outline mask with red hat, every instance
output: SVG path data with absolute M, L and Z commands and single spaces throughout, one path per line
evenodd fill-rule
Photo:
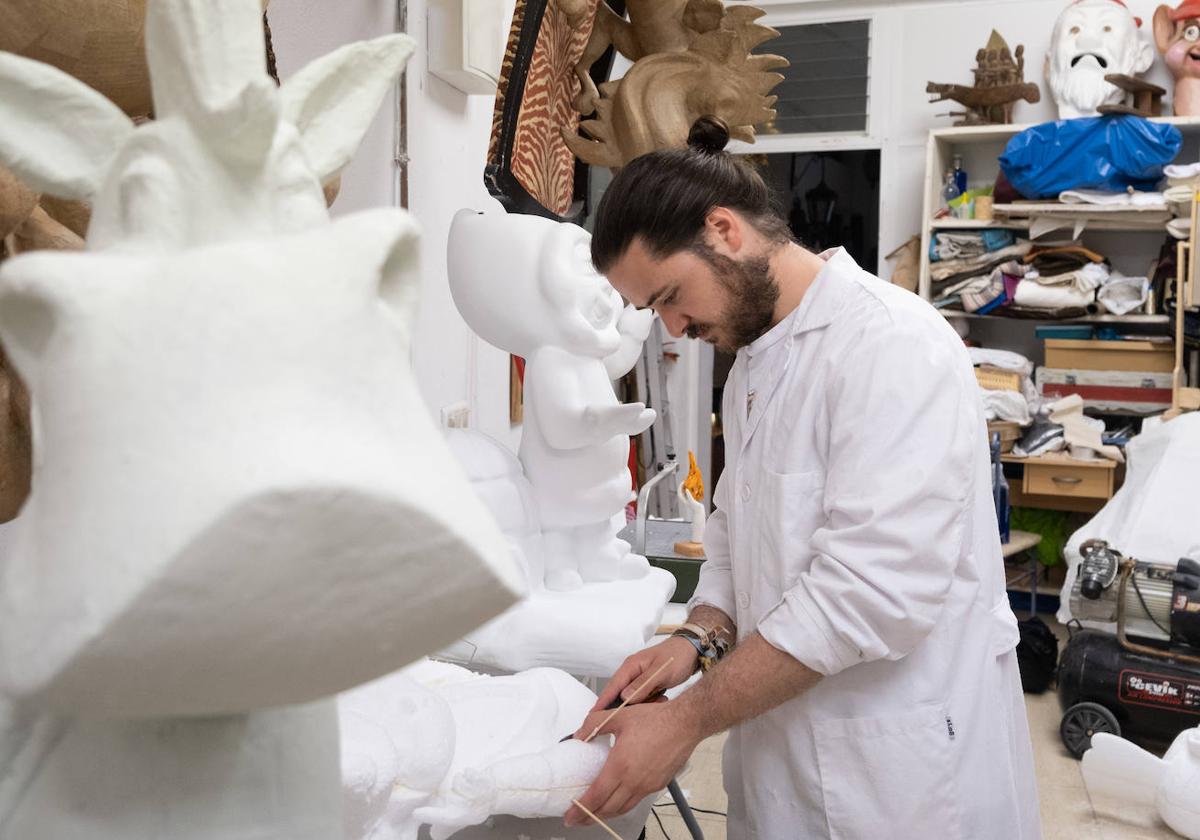
M 1101 106 L 1124 101 L 1124 92 L 1106 80 L 1106 76 L 1115 74 L 1135 76 L 1148 70 L 1154 59 L 1154 49 L 1141 38 L 1139 31 L 1142 21 L 1133 15 L 1123 0 L 1074 0 L 1066 5 L 1055 24 L 1050 53 L 1047 58 L 1047 80 L 1061 119 L 1095 116 Z

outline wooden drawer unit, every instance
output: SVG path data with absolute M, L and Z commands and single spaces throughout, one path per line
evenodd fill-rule
M 1023 492 L 1030 495 L 1070 497 L 1096 499 L 1108 499 L 1113 495 L 1114 485 L 1115 464 L 1111 462 L 1092 464 L 1064 459 L 1044 458 L 1024 460 Z

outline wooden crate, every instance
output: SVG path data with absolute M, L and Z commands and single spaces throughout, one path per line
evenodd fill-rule
M 1045 344 L 1045 367 L 1059 369 L 1121 371 L 1168 373 L 1174 371 L 1174 344 L 1143 341 L 1117 341 L 1046 339 Z

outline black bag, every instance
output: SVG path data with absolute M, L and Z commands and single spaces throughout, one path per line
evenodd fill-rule
M 1040 694 L 1047 690 L 1055 675 L 1058 657 L 1058 639 L 1048 625 L 1037 616 L 1018 622 L 1020 640 L 1016 650 L 1023 689 L 1026 693 Z

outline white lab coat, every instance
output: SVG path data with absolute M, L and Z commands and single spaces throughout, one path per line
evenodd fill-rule
M 714 605 L 735 618 L 741 640 L 757 630 L 767 641 L 826 677 L 812 690 L 732 730 L 724 757 L 730 840 L 907 840 L 1033 840 L 1041 836 L 1032 755 L 1015 653 L 1019 633 L 1008 603 L 992 498 L 985 421 L 968 354 L 952 328 L 926 302 L 861 270 L 843 249 L 822 255 L 828 262 L 793 314 L 739 354 L 726 386 L 724 408 L 726 458 L 705 536 L 706 560 L 692 604 Z

